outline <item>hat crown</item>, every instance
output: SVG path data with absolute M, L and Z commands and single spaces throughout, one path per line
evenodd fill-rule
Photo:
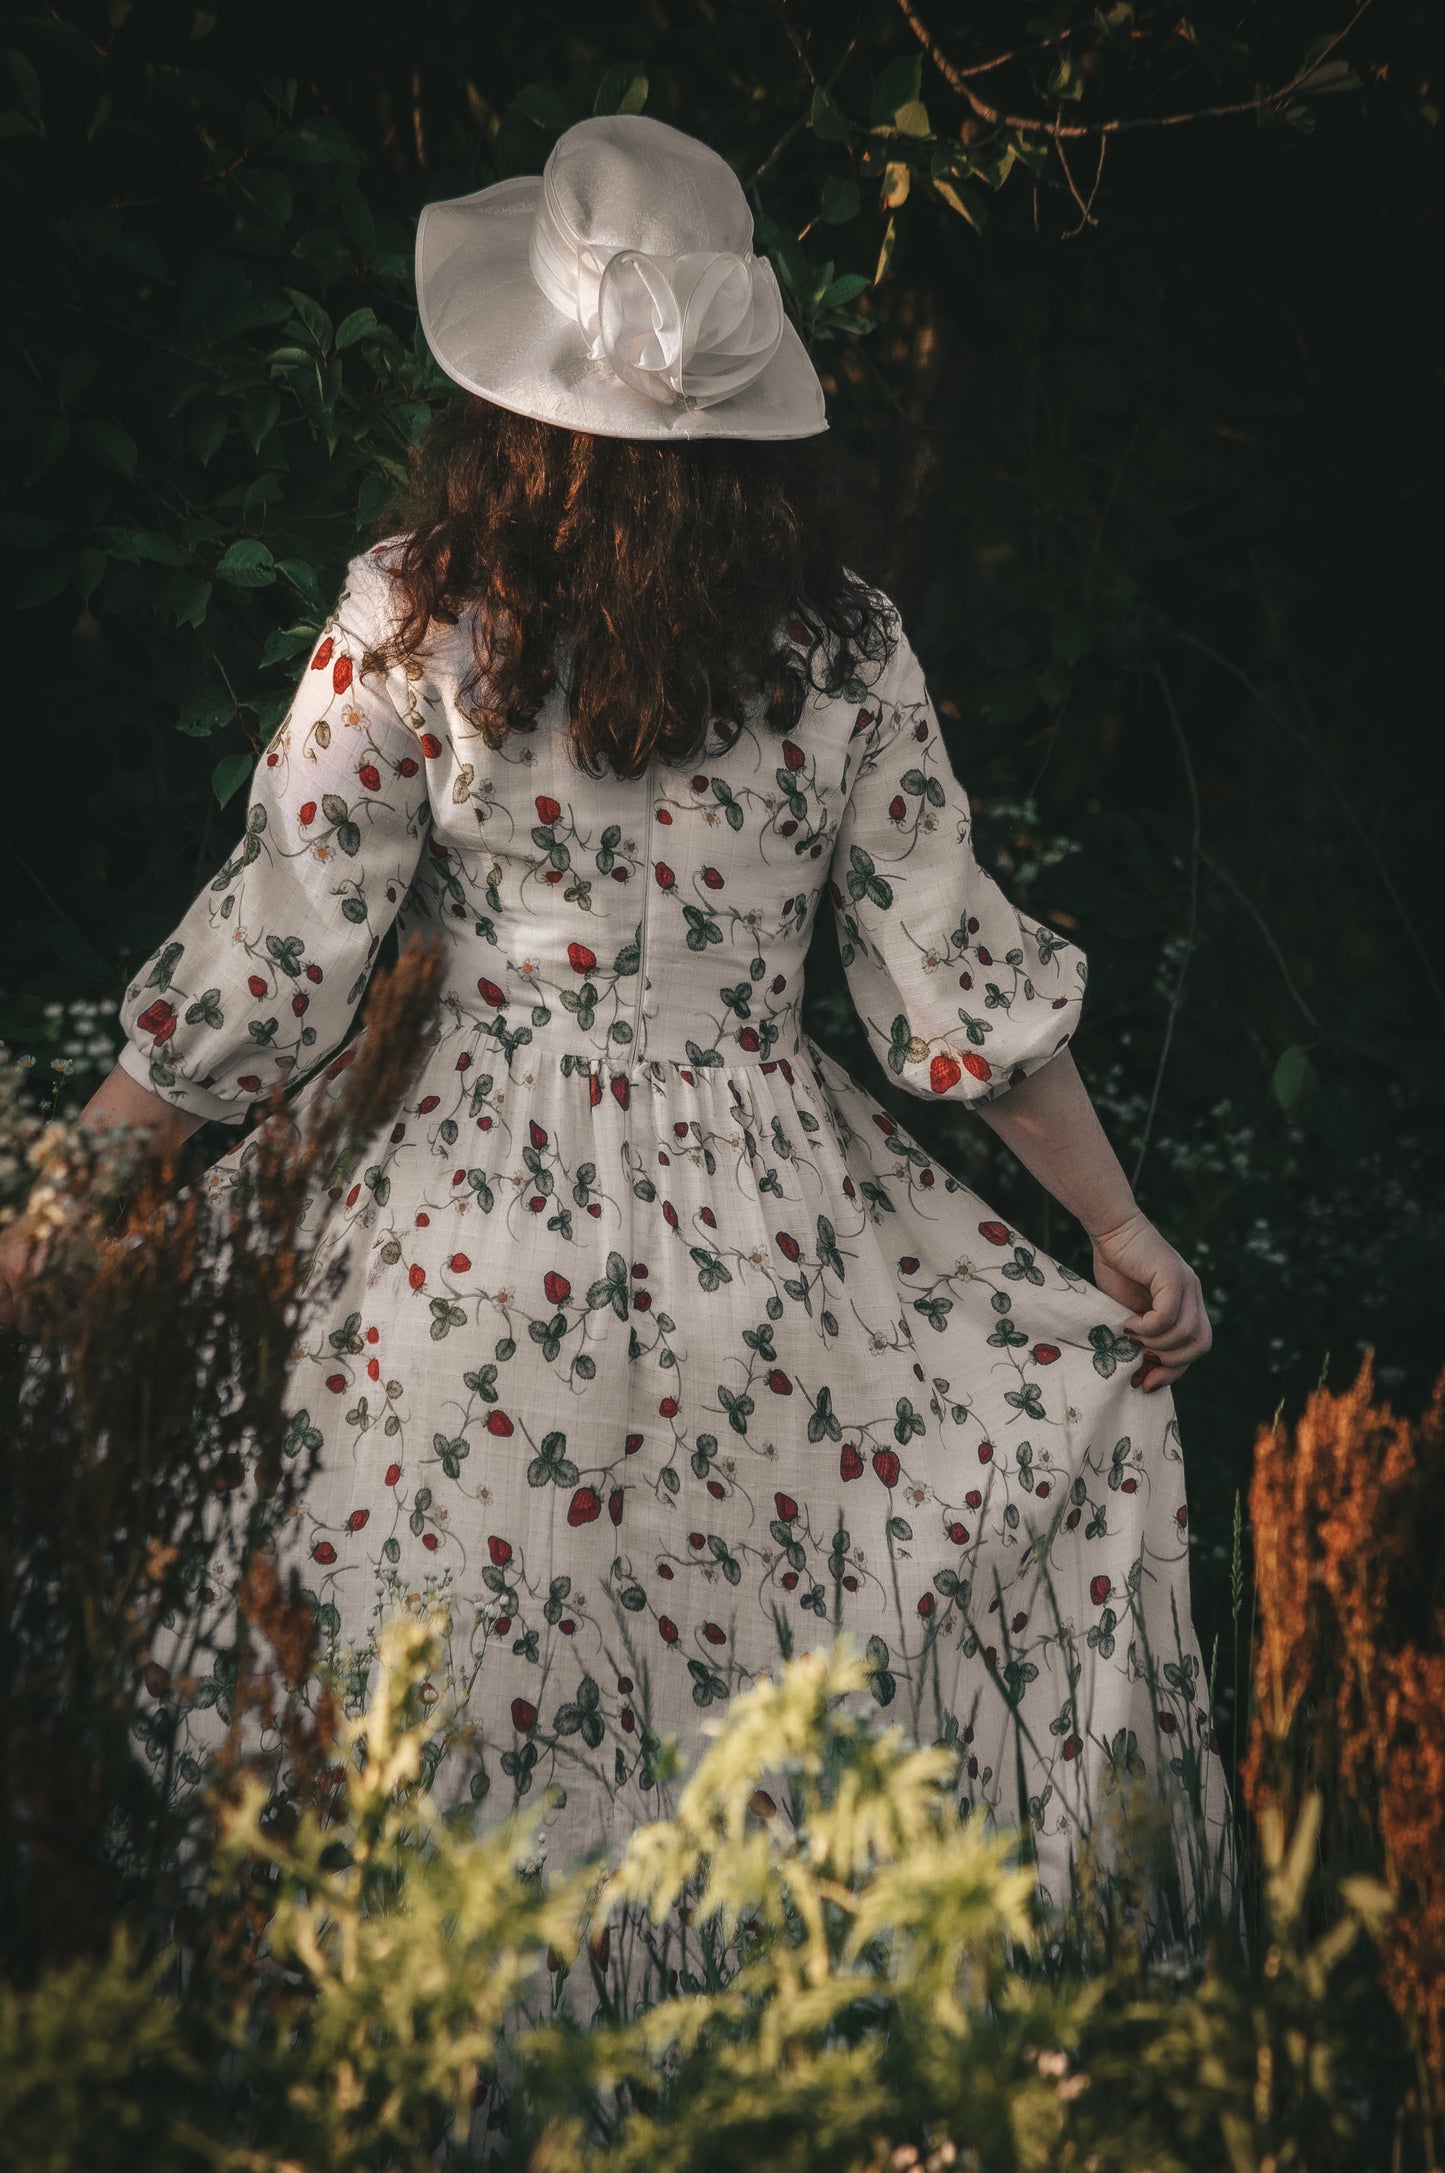
M 577 244 L 598 252 L 628 249 L 663 258 L 719 249 L 744 256 L 752 250 L 753 220 L 743 188 L 726 160 L 700 141 L 650 117 L 639 115 L 598 116 L 573 126 L 560 138 L 544 168 L 543 189 L 551 215 Z

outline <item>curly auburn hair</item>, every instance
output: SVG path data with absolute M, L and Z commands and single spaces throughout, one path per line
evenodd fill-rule
M 750 702 L 779 736 L 795 726 L 810 690 L 837 693 L 863 663 L 883 660 L 892 643 L 887 601 L 846 569 L 840 555 L 845 488 L 832 457 L 816 440 L 760 443 L 728 439 L 676 444 L 592 435 L 537 421 L 467 394 L 440 410 L 411 454 L 410 471 L 381 516 L 378 536 L 399 536 L 388 565 L 401 605 L 384 657 L 415 659 L 434 620 L 454 625 L 475 604 L 475 660 L 461 690 L 472 720 L 489 746 L 533 722 L 561 672 L 576 760 L 594 774 L 640 775 L 654 757 L 675 767 L 697 759 L 715 719 L 736 727 Z

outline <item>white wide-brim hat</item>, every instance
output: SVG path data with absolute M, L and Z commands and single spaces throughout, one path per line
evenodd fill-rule
M 594 434 L 661 440 L 716 438 L 779 440 L 813 436 L 828 428 L 822 388 L 797 331 L 787 318 L 772 265 L 752 252 L 753 220 L 742 186 L 725 160 L 697 139 L 646 116 L 616 114 L 583 121 L 562 134 L 539 177 L 519 177 L 422 208 L 416 238 L 416 283 L 422 331 L 439 366 L 458 385 L 508 410 Z

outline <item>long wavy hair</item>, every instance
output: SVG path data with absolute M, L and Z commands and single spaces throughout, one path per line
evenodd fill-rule
M 844 566 L 846 481 L 826 439 L 763 443 L 717 439 L 675 444 L 591 435 L 532 420 L 467 394 L 441 409 L 412 452 L 408 475 L 381 515 L 378 535 L 399 537 L 388 567 L 400 597 L 386 657 L 416 659 L 434 622 L 455 625 L 474 606 L 474 662 L 460 690 L 467 713 L 489 746 L 532 724 L 561 676 L 576 758 L 591 774 L 639 775 L 654 758 L 672 767 L 696 760 L 713 729 L 730 739 L 747 711 L 781 736 L 796 725 L 810 689 L 834 694 L 891 646 L 891 619 L 885 600 Z

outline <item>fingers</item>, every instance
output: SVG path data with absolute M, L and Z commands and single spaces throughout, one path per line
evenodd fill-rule
M 1166 1269 L 1157 1279 L 1152 1289 L 1149 1308 L 1125 1323 L 1125 1331 L 1141 1341 L 1152 1344 L 1176 1329 L 1189 1294 L 1190 1274 L 1181 1261 L 1176 1268 Z
M 1204 1309 L 1202 1294 L 1187 1297 L 1174 1328 L 1164 1335 L 1149 1340 L 1141 1352 L 1141 1364 L 1130 1377 L 1132 1383 L 1152 1391 L 1177 1381 L 1192 1363 L 1206 1354 L 1212 1345 L 1212 1329 Z

